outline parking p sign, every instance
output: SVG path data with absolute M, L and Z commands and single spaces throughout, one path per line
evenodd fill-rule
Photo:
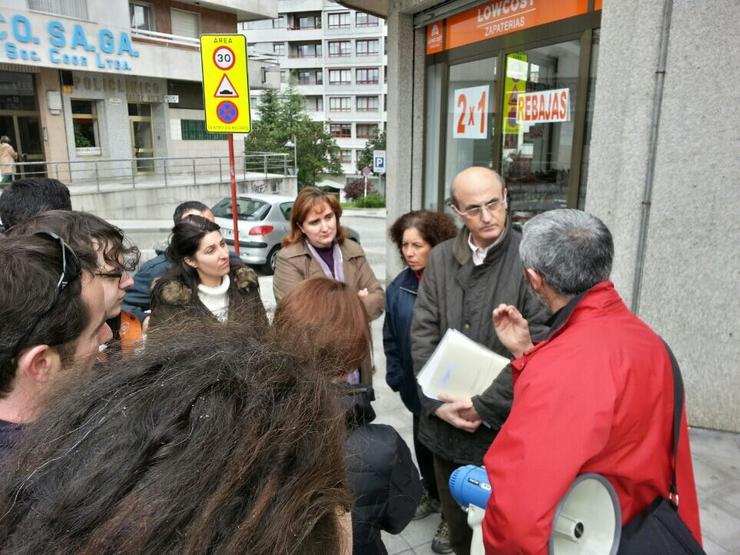
M 373 169 L 374 173 L 381 174 L 386 174 L 386 150 L 373 150 Z

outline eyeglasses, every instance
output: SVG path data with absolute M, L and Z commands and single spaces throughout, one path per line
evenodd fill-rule
M 69 245 L 60 237 L 56 234 L 51 232 L 35 232 L 35 236 L 55 241 L 59 244 L 61 251 L 62 266 L 60 275 L 57 281 L 55 298 L 47 309 L 37 316 L 33 323 L 17 343 L 13 350 L 14 354 L 12 362 L 13 367 L 17 366 L 15 360 L 18 350 L 20 350 L 43 318 L 47 316 L 54 308 L 58 302 L 62 292 L 69 284 L 80 277 L 81 269 L 80 261 L 75 253 Z
M 106 278 L 115 279 L 118 281 L 118 285 L 120 288 L 127 277 L 128 279 L 128 272 L 123 270 L 119 271 L 101 272 L 96 272 L 95 275 Z
M 462 211 L 453 204 L 451 205 L 454 211 L 461 216 L 471 218 L 480 218 L 484 209 L 489 213 L 493 212 L 501 206 L 505 206 L 508 201 L 505 195 L 502 199 L 494 199 L 480 206 L 475 206 Z

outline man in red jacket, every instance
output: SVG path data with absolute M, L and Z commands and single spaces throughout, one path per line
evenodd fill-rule
M 671 468 L 673 378 L 671 362 L 660 337 L 626 307 L 609 278 L 614 251 L 611 234 L 602 221 L 582 211 L 566 209 L 546 212 L 527 222 L 519 251 L 528 281 L 553 314 L 549 336 L 535 346 L 531 342 L 526 322 L 514 306 L 500 305 L 494 312 L 494 324 L 500 340 L 517 358 L 513 361 L 514 399 L 511 414 L 483 460 L 493 487 L 484 521 L 484 540 L 487 554 L 546 554 L 556 506 L 577 476 L 590 471 L 605 476 L 617 491 L 624 525 L 659 495 L 668 497 Z M 701 543 L 699 516 L 685 413 L 682 417 L 676 467 L 677 485 L 680 497 L 679 516 Z

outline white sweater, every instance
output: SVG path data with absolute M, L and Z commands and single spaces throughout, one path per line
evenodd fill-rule
M 214 315 L 219 321 L 226 321 L 228 317 L 229 302 L 228 295 L 228 291 L 230 283 L 230 277 L 226 275 L 219 286 L 213 287 L 209 287 L 202 284 L 198 284 L 198 296 L 201 301 Z

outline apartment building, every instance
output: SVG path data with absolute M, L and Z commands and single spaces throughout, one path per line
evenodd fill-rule
M 324 123 L 338 142 L 345 177 L 339 185 L 343 185 L 345 179 L 355 179 L 357 174 L 356 163 L 358 155 L 368 140 L 384 129 L 386 124 L 387 74 L 386 38 L 387 30 L 384 20 L 366 13 L 349 9 L 335 2 L 324 0 L 279 0 L 277 18 L 265 21 L 251 21 L 240 25 L 247 38 L 251 55 L 274 55 L 279 63 L 282 87 L 293 86 L 305 99 L 306 111 L 313 119 Z M 259 103 L 259 91 L 254 91 L 252 101 L 253 110 Z
M 0 0 L 0 134 L 9 136 L 23 162 L 38 162 L 38 166 L 19 165 L 17 175 L 47 173 L 60 177 L 84 167 L 93 169 L 104 160 L 111 169 L 111 160 L 121 160 L 121 172 L 153 173 L 156 157 L 189 157 L 227 154 L 225 137 L 205 133 L 198 35 L 202 33 L 235 33 L 239 22 L 278 16 L 275 3 L 270 0 L 149 0 Z M 250 67 L 253 88 L 261 86 L 260 66 Z

